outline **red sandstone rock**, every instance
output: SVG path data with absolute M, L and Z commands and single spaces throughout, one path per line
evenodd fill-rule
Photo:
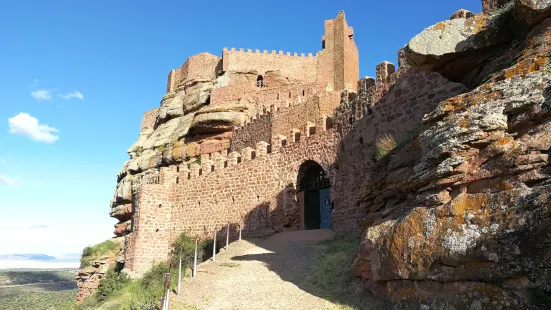
M 513 2 L 513 0 L 482 0 L 482 8 L 484 13 L 486 14 L 490 14 L 502 8 L 508 4 Z
M 465 18 L 463 19 L 474 17 L 475 15 L 475 14 L 469 11 L 464 9 L 461 9 L 457 11 L 450 17 L 450 20 L 461 18 Z

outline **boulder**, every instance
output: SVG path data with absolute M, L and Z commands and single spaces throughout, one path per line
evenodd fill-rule
M 462 78 L 495 55 L 497 49 L 505 43 L 515 39 L 515 33 L 509 25 L 511 11 L 506 13 L 490 16 L 478 14 L 470 18 L 457 18 L 441 22 L 425 29 L 411 40 L 401 53 L 402 62 L 425 70 L 438 72 L 449 80 L 466 83 Z
M 176 129 L 180 127 L 180 130 L 185 131 L 182 127 L 181 123 L 185 123 L 189 121 L 189 117 L 181 117 L 172 119 L 165 123 L 160 124 L 148 138 L 143 143 L 143 149 L 151 149 L 156 148 L 160 146 L 165 145 L 171 142 L 171 138 L 176 130 Z
M 117 236 L 122 236 L 127 234 L 131 232 L 131 220 L 126 220 L 128 221 L 122 221 L 114 225 L 115 229 L 114 234 Z
M 185 91 L 186 95 L 183 100 L 183 109 L 186 114 L 193 112 L 197 110 L 201 107 L 209 103 L 210 97 L 210 93 L 213 87 L 212 81 L 208 80 L 193 80 L 186 83 L 185 87 Z
M 551 16 L 551 0 L 514 0 L 514 15 L 517 26 L 520 33 L 536 25 L 545 19 Z
M 486 14 L 490 15 L 503 8 L 509 4 L 513 4 L 511 3 L 515 0 L 482 0 L 482 9 L 484 14 Z
M 126 177 L 117 184 L 116 191 L 116 202 L 120 203 L 127 202 L 131 202 L 132 200 L 132 183 L 131 179 L 132 179 L 130 175 L 127 175 Z
M 118 219 L 122 221 L 122 220 L 126 220 L 130 219 L 131 216 L 133 211 L 132 205 L 131 203 L 128 203 L 124 204 L 118 205 L 112 208 L 110 212 L 110 216 Z
M 218 88 L 232 86 L 241 85 L 239 86 L 247 85 L 252 88 L 256 87 L 256 83 L 258 76 L 258 71 L 238 71 L 228 70 L 222 75 L 216 78 L 214 84 L 214 88 Z
M 464 9 L 461 9 L 457 11 L 450 17 L 450 20 L 461 18 L 465 19 L 474 17 L 475 15 L 475 14 L 469 11 Z
M 213 113 L 209 113 L 196 115 L 191 126 L 191 130 L 195 133 L 205 133 L 218 132 L 231 131 L 234 127 L 241 126 L 247 119 L 246 115 L 242 113 L 238 112 L 215 112 Z
M 299 83 L 299 81 L 295 78 L 283 75 L 279 70 L 269 70 L 271 71 L 266 71 L 263 77 L 263 81 L 267 84 L 268 87 L 279 87 L 286 86 Z
M 157 125 L 164 123 L 170 119 L 184 115 L 184 100 L 186 96 L 186 92 L 180 89 L 179 91 L 166 94 L 161 101 L 161 103 L 156 121 Z

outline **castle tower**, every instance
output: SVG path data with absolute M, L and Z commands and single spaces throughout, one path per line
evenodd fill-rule
M 348 26 L 345 16 L 344 11 L 340 11 L 335 19 L 325 21 L 325 34 L 322 38 L 322 52 L 318 55 L 317 74 L 317 83 L 326 90 L 331 91 L 341 91 L 347 89 L 356 90 L 359 77 L 359 63 L 358 50 L 354 41 L 354 37 L 353 28 Z

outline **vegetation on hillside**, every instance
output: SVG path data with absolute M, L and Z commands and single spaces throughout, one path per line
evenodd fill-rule
M 117 248 L 117 244 L 110 239 L 95 245 L 84 248 L 80 261 L 81 263 L 81 268 L 83 268 L 90 265 L 91 261 L 109 253 Z
M 9 270 L 11 271 L 0 271 L 0 287 L 4 285 L 20 285 L 36 283 L 43 283 L 69 281 L 75 281 L 74 277 L 75 271 L 67 270 L 45 271 L 31 271 L 27 270 L 23 271 Z
M 87 298 L 82 305 L 77 308 L 81 310 L 97 309 L 101 306 L 104 309 L 147 310 L 158 309 L 164 289 L 164 276 L 169 270 L 169 263 L 162 262 L 154 265 L 141 279 L 131 279 L 126 275 L 114 269 L 110 269 L 105 276 L 100 282 L 100 286 L 94 295 Z M 173 250 L 173 264 L 171 286 L 171 290 L 177 289 L 178 275 L 178 265 L 181 252 L 183 270 L 193 267 L 195 240 L 185 233 L 182 233 L 172 244 Z M 198 262 L 204 261 L 210 257 L 212 241 L 204 241 L 198 243 Z
M 75 298 L 77 294 L 77 290 L 62 290 L 64 291 L 37 292 L 21 291 L 20 293 L 16 293 L 0 296 L 0 309 L 34 310 L 47 310 L 54 309 L 58 310 L 71 309 L 73 308 Z

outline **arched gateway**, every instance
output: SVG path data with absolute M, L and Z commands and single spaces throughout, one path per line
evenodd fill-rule
M 331 228 L 331 219 L 332 205 L 330 199 L 330 181 L 322 167 L 316 161 L 308 160 L 300 166 L 297 179 L 298 194 L 297 195 L 299 203 L 301 216 L 301 229 L 311 230 L 314 229 L 326 229 Z

